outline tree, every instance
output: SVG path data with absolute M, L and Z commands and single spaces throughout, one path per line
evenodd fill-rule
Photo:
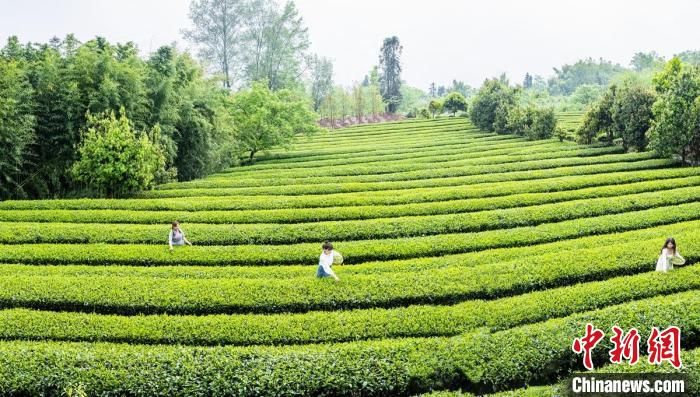
M 526 73 L 526 74 L 523 81 L 523 87 L 524 89 L 528 89 L 532 88 L 533 84 L 533 76 L 528 73 Z
M 686 63 L 697 66 L 700 66 L 700 51 L 685 51 L 675 55 L 679 58 L 681 62 Z
M 151 138 L 144 133 L 136 132 L 122 109 L 118 120 L 113 112 L 105 113 L 95 116 L 88 115 L 87 129 L 83 134 L 83 140 L 78 148 L 79 160 L 72 166 L 72 174 L 77 181 L 84 183 L 91 189 L 108 197 L 113 197 L 140 190 L 150 187 L 155 178 L 156 173 L 165 166 L 165 158 L 162 152 L 154 143 L 160 130 L 156 127 L 151 133 Z
M 363 118 L 365 114 L 365 96 L 363 88 L 360 84 L 356 84 L 353 88 L 352 92 L 353 104 L 353 108 L 354 114 L 357 120 L 357 123 L 363 123 Z
M 0 198 L 6 198 L 16 195 L 21 195 L 22 189 L 19 179 L 20 171 L 26 159 L 26 149 L 34 139 L 33 129 L 35 124 L 35 118 L 32 112 L 32 88 L 22 67 L 17 61 L 0 59 L 0 154 Z
M 470 86 L 461 81 L 453 80 L 452 83 L 451 87 L 449 89 L 450 92 L 457 92 L 461 94 L 466 98 L 469 98 L 474 95 L 474 89 Z
M 469 110 L 470 118 L 473 124 L 481 129 L 491 131 L 500 131 L 507 123 L 508 110 L 516 104 L 518 92 L 517 90 L 509 87 L 504 76 L 500 78 L 487 79 L 477 93 L 473 99 Z
M 446 94 L 446 90 L 447 90 L 445 86 L 441 85 L 440 85 L 437 90 L 437 95 L 438 97 L 442 97 Z
M 507 123 L 504 129 L 506 133 L 524 136 L 531 140 L 547 139 L 552 137 L 556 131 L 556 117 L 553 109 L 549 108 L 537 108 L 533 106 L 522 107 L 518 106 L 514 106 L 509 110 Z
M 679 156 L 684 162 L 689 159 L 697 161 L 700 157 L 700 72 L 697 67 L 686 64 L 682 64 L 679 58 L 675 57 L 667 63 L 663 71 L 654 76 L 654 85 L 659 96 L 652 108 L 654 119 L 649 134 L 650 146 L 661 155 L 666 157 Z
M 652 110 L 652 106 L 656 100 L 656 96 L 652 91 L 638 85 L 632 84 L 626 84 L 617 90 L 613 104 L 612 115 L 613 124 L 618 136 L 622 138 L 622 143 L 625 150 L 632 147 L 639 151 L 643 151 L 647 145 L 647 132 L 651 125 L 653 115 Z
M 400 105 L 398 109 L 398 112 L 406 114 L 407 113 L 427 106 L 429 101 L 429 97 L 427 93 L 421 89 L 402 84 L 401 89 L 402 100 Z
M 589 106 L 601 97 L 601 96 L 604 91 L 604 87 L 599 85 L 587 84 L 582 84 L 576 88 L 571 97 L 571 101 L 577 104 L 585 106 Z
M 428 109 L 432 115 L 433 119 L 434 118 L 441 113 L 443 109 L 443 105 L 442 101 L 435 99 L 434 99 L 429 102 Z
M 454 116 L 457 111 L 467 111 L 467 104 L 466 100 L 463 95 L 457 92 L 452 92 L 445 98 L 444 103 L 444 108 L 450 113 Z
M 311 96 L 313 103 L 313 107 L 314 111 L 318 111 L 324 98 L 329 95 L 330 95 L 333 89 L 333 64 L 329 59 L 316 56 L 315 55 L 312 64 L 313 65 L 311 73 Z
M 644 70 L 653 69 L 657 69 L 664 66 L 664 59 L 659 54 L 654 51 L 647 53 L 639 52 L 635 53 L 630 63 L 630 65 L 635 71 L 639 72 Z
M 616 85 L 611 85 L 603 94 L 599 100 L 591 106 L 584 116 L 583 122 L 576 133 L 578 142 L 584 144 L 591 144 L 595 138 L 601 133 L 605 134 L 605 139 L 608 144 L 612 144 L 615 136 L 615 128 L 612 117 L 613 106 L 617 89 Z
M 246 30 L 241 42 L 244 49 L 243 68 L 244 85 L 249 85 L 255 82 L 266 81 L 270 89 L 275 90 L 286 88 L 296 88 L 302 75 L 313 63 L 307 52 L 310 45 L 308 37 L 308 29 L 304 26 L 303 21 L 293 1 L 288 1 L 281 8 L 275 0 L 250 0 L 249 13 Z
M 264 83 L 254 83 L 251 88 L 239 92 L 232 97 L 229 108 L 232 114 L 235 131 L 235 135 L 241 146 L 248 153 L 248 161 L 252 162 L 256 153 L 277 146 L 288 147 L 298 134 L 311 134 L 319 130 L 316 121 L 316 117 L 307 101 L 292 91 L 285 89 L 274 92 Z
M 545 109 L 537 108 L 532 108 L 527 110 L 530 114 L 529 119 L 532 121 L 527 130 L 526 135 L 530 140 L 547 139 L 551 138 L 555 133 L 557 126 L 557 121 L 555 115 L 554 110 L 550 108 Z
M 555 76 L 550 79 L 548 83 L 549 92 L 554 95 L 570 95 L 579 85 L 586 84 L 592 84 L 606 86 L 614 76 L 624 71 L 623 67 L 617 64 L 600 59 L 596 62 L 591 58 L 577 61 L 574 65 L 565 65 L 560 69 L 554 67 Z
M 195 28 L 183 31 L 185 38 L 199 46 L 199 56 L 217 66 L 217 70 L 223 74 L 223 83 L 226 88 L 231 88 L 234 80 L 234 66 L 241 60 L 239 56 L 241 37 L 244 30 L 244 22 L 250 9 L 244 0 L 193 0 L 190 6 L 189 16 Z
M 432 82 L 429 87 L 428 94 L 430 98 L 434 98 L 437 97 L 437 91 L 436 86 L 434 82 Z
M 379 57 L 380 73 L 379 77 L 382 97 L 387 105 L 387 109 L 389 113 L 396 113 L 398 107 L 401 102 L 401 93 L 400 89 L 401 85 L 401 56 L 403 48 L 400 43 L 398 37 L 393 36 L 385 39 L 381 48 Z

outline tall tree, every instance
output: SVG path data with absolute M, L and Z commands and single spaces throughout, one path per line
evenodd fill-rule
M 22 193 L 19 181 L 19 174 L 25 159 L 25 151 L 27 147 L 34 139 L 33 130 L 35 119 L 32 112 L 32 88 L 22 67 L 17 61 L 0 59 L 0 154 L 0 198 Z
M 654 119 L 649 135 L 650 144 L 653 149 L 663 156 L 680 156 L 683 161 L 689 160 L 700 161 L 700 69 L 691 65 L 681 63 L 679 58 L 675 57 L 667 63 L 663 71 L 654 77 L 654 85 L 659 96 L 652 108 Z
M 355 84 L 352 91 L 353 102 L 353 106 L 354 114 L 357 119 L 357 123 L 362 123 L 365 112 L 365 97 L 363 87 L 359 84 Z
M 250 8 L 244 0 L 193 0 L 190 6 L 189 16 L 194 26 L 193 30 L 183 30 L 185 38 L 199 46 L 198 52 L 201 57 L 216 66 L 217 70 L 223 74 L 223 83 L 226 88 L 231 88 L 234 81 L 234 67 L 240 60 L 239 56 L 241 37 L 244 30 L 244 24 L 247 16 L 250 12 Z
M 523 81 L 523 88 L 526 89 L 532 88 L 533 82 L 533 76 L 528 73 L 526 73 L 526 74 Z
M 318 111 L 319 110 L 324 99 L 332 93 L 333 87 L 333 63 L 327 58 L 319 57 L 315 55 L 312 62 L 311 79 L 311 86 L 310 88 L 314 111 Z
M 634 84 L 630 82 L 626 82 L 617 90 L 613 104 L 612 112 L 612 120 L 617 134 L 622 140 L 623 147 L 627 150 L 631 147 L 635 148 L 639 151 L 643 151 L 647 145 L 647 132 L 650 127 L 653 115 L 652 108 L 656 98 L 652 91 L 638 84 Z
M 437 97 L 437 91 L 436 86 L 434 82 L 432 82 L 429 87 L 428 94 L 430 98 L 434 98 Z
M 266 81 L 270 89 L 275 90 L 286 88 L 292 88 L 298 83 L 301 76 L 312 63 L 308 51 L 310 44 L 308 37 L 308 29 L 304 26 L 302 18 L 293 2 L 289 0 L 281 9 L 275 0 L 252 0 L 249 7 L 250 15 L 242 42 L 244 49 L 244 82 L 247 86 L 256 81 Z
M 380 70 L 380 80 L 381 94 L 384 100 L 387 104 L 387 109 L 389 113 L 395 113 L 401 101 L 401 93 L 400 89 L 401 85 L 401 57 L 403 48 L 397 36 L 393 36 L 385 39 L 381 48 L 379 60 Z

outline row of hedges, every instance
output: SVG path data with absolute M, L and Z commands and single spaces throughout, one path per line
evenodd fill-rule
M 561 147 L 555 143 L 547 142 L 540 142 L 536 145 L 528 146 L 526 151 L 518 142 L 495 145 L 486 145 L 476 144 L 460 146 L 437 151 L 427 150 L 412 157 L 410 153 L 376 156 L 370 156 L 346 159 L 336 159 L 312 161 L 298 163 L 290 162 L 283 167 L 277 164 L 271 167 L 261 167 L 268 165 L 263 163 L 260 167 L 252 168 L 244 167 L 215 175 L 206 180 L 247 177 L 252 176 L 268 176 L 280 173 L 287 177 L 306 171 L 318 173 L 323 170 L 340 173 L 336 175 L 353 175 L 353 173 L 345 174 L 355 167 L 362 166 L 366 169 L 370 166 L 391 169 L 397 168 L 396 172 L 400 171 L 399 167 L 411 164 L 420 164 L 423 168 L 430 164 L 434 167 L 442 165 L 448 165 L 454 161 L 472 160 L 474 162 L 483 159 L 488 162 L 493 157 L 499 156 L 503 160 L 507 160 L 509 156 L 530 155 L 537 153 L 544 153 L 555 152 L 559 154 L 572 153 L 577 156 L 582 147 L 573 145 Z M 580 152 L 584 155 L 594 155 L 598 153 L 619 153 L 620 151 L 610 147 L 590 147 L 586 151 Z M 307 176 L 319 176 L 310 174 Z M 604 148 L 608 150 L 600 150 Z
M 231 278 L 221 279 L 208 279 L 78 276 L 74 277 L 16 276 L 0 278 L 0 301 L 3 307 L 24 307 L 54 310 L 89 311 L 124 314 L 145 313 L 170 313 L 191 314 L 301 312 L 321 310 L 406 306 L 411 304 L 454 303 L 470 299 L 493 299 L 538 290 L 652 270 L 659 250 L 657 239 L 609 246 L 549 253 L 501 262 L 391 274 L 361 275 L 346 278 L 339 284 L 313 278 L 280 280 Z M 690 232 L 684 236 L 683 254 L 691 261 L 697 259 L 696 254 L 700 249 L 700 232 Z
M 215 224 L 278 223 L 299 223 L 303 222 L 355 220 L 426 215 L 452 214 L 538 205 L 574 200 L 608 197 L 700 185 L 700 176 L 691 176 L 683 178 L 669 178 L 667 173 L 662 179 L 626 184 L 609 185 L 573 190 L 566 190 L 559 192 L 529 193 L 474 199 L 453 200 L 422 203 L 409 203 L 398 205 L 376 205 L 312 208 L 277 209 L 272 210 L 214 211 L 179 212 L 174 211 L 86 210 L 77 211 L 65 210 L 42 210 L 0 211 L 0 221 L 23 222 L 110 223 L 145 224 L 166 224 L 176 219 L 181 222 Z
M 247 180 L 253 184 L 263 184 L 263 186 L 251 187 L 188 189 L 176 190 L 155 190 L 142 193 L 136 197 L 143 198 L 158 198 L 212 196 L 269 195 L 310 195 L 389 190 L 401 190 L 430 187 L 461 186 L 484 183 L 533 180 L 563 176 L 599 174 L 614 172 L 664 168 L 675 165 L 676 161 L 665 159 L 657 159 L 643 160 L 628 158 L 616 162 L 608 156 L 599 156 L 610 162 L 603 161 L 589 165 L 575 165 L 563 166 L 541 169 L 526 169 L 521 171 L 503 172 L 498 172 L 498 166 L 488 166 L 493 173 L 481 174 L 472 169 L 476 174 L 461 176 L 438 176 L 434 178 L 397 180 L 374 182 L 334 183 L 328 181 L 324 183 L 320 182 L 323 178 L 318 178 L 319 183 L 307 185 L 299 183 L 294 185 L 278 186 L 264 185 L 264 181 Z M 393 178 L 409 177 L 404 174 L 393 174 Z M 586 158 L 576 158 L 569 161 L 591 161 Z M 459 175 L 459 169 L 453 170 L 446 170 Z M 294 182 L 301 182 L 300 178 Z
M 389 273 L 413 272 L 451 267 L 469 267 L 507 261 L 525 257 L 545 254 L 554 250 L 564 251 L 651 240 L 660 236 L 683 236 L 700 226 L 700 221 L 673 223 L 685 219 L 698 219 L 697 204 L 693 203 L 668 209 L 662 208 L 631 213 L 635 219 L 628 224 L 623 222 L 630 214 L 611 215 L 544 225 L 532 228 L 517 229 L 515 237 L 518 242 L 533 242 L 529 245 L 504 248 L 490 248 L 486 256 L 479 250 L 466 253 L 404 259 L 384 260 L 339 267 L 338 272 L 345 277 L 357 275 L 379 275 Z M 221 278 L 279 279 L 307 278 L 314 269 L 307 261 L 305 265 L 284 265 L 224 267 L 216 266 L 170 266 L 161 262 L 162 266 L 125 266 L 107 262 L 110 266 L 73 265 L 53 266 L 34 265 L 30 266 L 5 264 L 0 267 L 0 276 L 107 276 L 204 279 Z M 505 236 L 505 231 L 479 233 L 474 235 L 475 244 L 489 244 L 494 241 L 501 243 L 499 237 Z M 563 235 L 560 241 L 555 238 L 562 230 L 572 230 L 576 232 Z M 354 243 L 341 243 L 343 253 L 347 253 L 344 248 L 349 247 Z M 453 243 L 465 245 L 462 240 Z
M 536 292 L 489 301 L 473 300 L 451 306 L 413 306 L 401 308 L 302 313 L 304 314 L 180 316 L 163 315 L 141 316 L 102 315 L 91 313 L 50 312 L 22 309 L 0 310 L 0 339 L 45 340 L 135 343 L 140 344 L 236 345 L 279 345 L 339 342 L 403 337 L 451 336 L 484 327 L 499 331 L 517 326 L 654 296 L 700 289 L 700 267 L 692 266 L 666 274 L 652 272 Z
M 557 377 L 580 367 L 580 357 L 570 349 L 571 341 L 582 334 L 585 323 L 592 322 L 609 334 L 612 324 L 626 329 L 637 327 L 644 341 L 652 327 L 679 326 L 683 331 L 682 345 L 687 348 L 697 345 L 700 322 L 700 295 L 696 291 L 649 299 L 494 333 L 478 331 L 451 338 L 401 339 L 341 344 L 282 347 L 218 347 L 148 346 L 94 343 L 38 342 L 0 342 L 0 368 L 13 368 L 0 374 L 0 394 L 57 395 L 69 388 L 78 387 L 90 395 L 107 393 L 151 396 L 262 395 L 408 395 L 438 389 L 463 388 L 467 391 L 481 393 L 555 381 Z M 599 365 L 608 359 L 609 342 L 604 341 L 594 350 L 595 362 Z M 683 358 L 695 368 L 693 354 Z
M 700 175 L 700 168 L 688 167 L 653 169 L 637 171 L 621 171 L 588 175 L 561 176 L 529 181 L 525 184 L 519 181 L 477 184 L 472 186 L 445 186 L 399 190 L 375 191 L 370 195 L 363 192 L 328 195 L 321 195 L 230 197 L 204 197 L 172 199 L 74 199 L 31 201 L 10 201 L 0 202 L 0 216 L 7 220 L 15 216 L 22 218 L 32 216 L 6 210 L 82 210 L 179 211 L 190 214 L 195 211 L 251 210 L 255 213 L 260 210 L 319 208 L 354 206 L 373 206 L 434 202 L 469 199 L 485 199 L 510 195 L 556 192 L 616 184 L 623 184 L 657 180 L 667 178 L 672 179 L 686 177 L 690 179 Z M 70 211 L 78 217 L 78 211 Z M 622 167 L 629 165 L 623 162 Z
M 342 242 L 335 245 L 345 255 L 345 263 L 350 264 L 368 261 L 423 257 L 478 251 L 484 248 L 503 248 L 550 242 L 589 235 L 624 231 L 698 219 L 700 215 L 700 203 L 690 203 L 644 211 L 544 224 L 537 226 L 472 233 L 453 234 L 399 239 L 369 240 Z M 0 246 L 0 263 L 55 264 L 67 264 L 78 263 L 99 265 L 116 264 L 141 265 L 211 265 L 218 266 L 243 265 L 251 266 L 314 263 L 319 253 L 319 243 L 310 243 L 274 246 L 264 245 L 213 246 L 183 247 L 174 254 L 167 251 L 165 238 L 161 246 L 148 245 L 90 244 L 21 244 Z
M 374 219 L 285 224 L 264 223 L 228 225 L 216 224 L 189 224 L 187 228 L 188 239 L 201 245 L 287 244 L 333 240 L 345 241 L 408 237 L 473 232 L 529 226 L 579 218 L 619 213 L 694 202 L 700 194 L 700 186 L 674 188 L 659 182 L 660 189 L 656 191 L 623 195 L 617 193 L 615 201 L 608 197 L 579 199 L 555 203 L 518 207 L 518 201 L 511 201 L 511 208 L 473 212 L 423 216 L 404 216 L 396 218 L 378 218 Z M 117 227 L 113 224 L 52 223 L 48 225 L 41 222 L 0 222 L 0 242 L 6 244 L 47 243 L 109 243 L 113 244 L 138 243 L 163 244 L 168 230 L 161 225 L 124 224 Z M 447 202 L 456 209 L 459 203 Z M 610 188 L 621 193 L 622 189 Z
M 400 135 L 405 137 L 390 146 L 396 149 L 412 147 L 418 148 L 422 145 L 429 144 L 433 146 L 450 143 L 462 143 L 472 140 L 497 141 L 502 140 L 492 134 L 466 130 L 462 127 L 457 126 L 442 129 L 436 132 L 436 136 L 426 136 L 418 135 L 406 137 L 404 133 Z M 356 155 L 360 152 L 372 153 L 382 150 L 382 142 L 386 143 L 386 139 L 379 139 L 381 140 L 360 142 L 355 145 L 350 146 L 352 140 L 341 146 L 328 144 L 325 148 L 311 142 L 306 144 L 296 143 L 293 150 L 283 152 L 281 156 L 272 157 L 271 160 L 283 159 L 288 161 L 290 158 L 312 156 L 315 147 L 319 155 L 335 154 L 339 155 L 348 154 L 352 154 Z
M 570 150 L 555 150 L 551 147 L 544 146 L 541 150 L 535 150 L 531 153 L 519 155 L 509 154 L 498 154 L 483 152 L 472 156 L 467 154 L 457 155 L 454 159 L 435 156 L 434 162 L 418 162 L 408 159 L 395 162 L 384 162 L 345 166 L 321 167 L 314 169 L 288 169 L 266 172 L 252 172 L 243 174 L 227 175 L 218 175 L 214 177 L 196 181 L 166 184 L 159 187 L 161 189 L 183 189 L 193 187 L 213 187 L 233 185 L 238 181 L 251 177 L 266 178 L 302 178 L 369 175 L 396 173 L 409 171 L 488 165 L 573 157 L 593 157 L 602 155 L 619 153 L 621 149 L 614 147 L 590 148 L 582 148 Z
M 656 156 L 652 153 L 633 153 L 631 154 L 613 154 L 588 157 L 568 157 L 551 159 L 522 161 L 517 163 L 492 164 L 465 166 L 442 166 L 438 168 L 433 167 L 425 169 L 410 170 L 386 174 L 377 174 L 350 176 L 307 177 L 286 177 L 282 174 L 278 177 L 238 179 L 232 178 L 221 181 L 211 180 L 202 180 L 200 184 L 194 185 L 184 185 L 170 194 L 198 187 L 214 188 L 237 187 L 241 188 L 250 187 L 275 187 L 285 185 L 301 185 L 311 187 L 310 185 L 327 184 L 403 181 L 414 182 L 418 180 L 461 176 L 480 175 L 518 171 L 538 170 L 572 166 L 580 166 L 621 162 L 631 162 L 652 159 Z M 164 189 L 152 191 L 157 194 Z
M 561 150 L 580 148 L 580 145 L 557 145 L 547 141 L 533 142 L 519 142 L 515 140 L 506 141 L 498 141 L 498 147 L 494 148 L 495 144 L 487 145 L 480 141 L 468 141 L 431 148 L 427 148 L 419 152 L 414 149 L 386 149 L 380 153 L 350 157 L 346 156 L 338 157 L 330 155 L 322 156 L 315 156 L 309 159 L 303 158 L 288 160 L 284 162 L 264 161 L 259 161 L 255 164 L 238 168 L 231 168 L 216 175 L 237 175 L 244 173 L 293 168 L 307 168 L 321 166 L 342 165 L 371 162 L 400 160 L 412 158 L 422 162 L 429 162 L 434 155 L 449 156 L 455 156 L 471 151 L 475 146 L 479 146 L 488 151 L 500 150 L 505 152 L 510 148 L 521 151 L 525 148 L 556 147 Z

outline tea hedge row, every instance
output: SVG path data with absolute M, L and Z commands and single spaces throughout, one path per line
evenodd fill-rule
M 484 247 L 493 248 L 517 247 L 532 244 L 543 243 L 596 234 L 617 232 L 698 219 L 700 215 L 700 203 L 690 203 L 667 207 L 661 207 L 653 210 L 594 218 L 588 218 L 529 227 L 473 233 L 454 234 L 398 239 L 370 240 L 336 243 L 337 248 L 345 255 L 345 263 L 349 264 L 375 260 L 382 260 L 444 255 L 483 250 Z M 169 254 L 164 241 L 162 246 L 145 245 L 69 244 L 34 244 L 0 245 L 0 263 L 57 264 L 80 263 L 98 265 L 125 264 L 132 265 L 276 265 L 314 263 L 318 255 L 320 245 L 310 243 L 273 246 L 266 245 L 216 246 L 203 246 L 185 247 Z
M 625 329 L 637 327 L 646 339 L 648 329 L 674 324 L 684 330 L 683 346 L 697 345 L 700 320 L 700 297 L 695 291 L 640 301 L 494 333 L 475 332 L 452 338 L 416 338 L 339 344 L 284 347 L 217 347 L 145 346 L 101 343 L 34 342 L 0 342 L 0 368 L 9 368 L 0 375 L 0 394 L 59 394 L 69 388 L 79 387 L 89 395 L 108 393 L 151 396 L 210 395 L 378 395 L 409 395 L 436 389 L 463 389 L 481 394 L 531 384 L 554 382 L 557 376 L 576 369 L 581 359 L 570 348 L 571 341 L 581 335 L 585 322 L 592 322 L 609 334 L 611 325 L 618 325 Z M 603 342 L 593 351 L 597 365 L 607 360 L 607 342 Z M 685 353 L 685 362 L 694 363 L 695 355 Z
M 404 203 L 400 205 L 374 205 L 316 208 L 305 208 L 243 211 L 202 211 L 190 212 L 130 210 L 42 210 L 0 211 L 0 221 L 23 222 L 109 223 L 148 224 L 166 224 L 174 220 L 191 223 L 222 224 L 267 223 L 298 223 L 305 222 L 354 220 L 410 216 L 451 214 L 537 205 L 589 198 L 614 197 L 622 195 L 700 185 L 700 176 L 692 176 L 681 178 L 671 178 L 666 174 L 664 179 L 556 192 L 518 194 L 477 199 L 452 200 L 423 203 Z M 590 178 L 599 184 L 601 178 Z M 424 195 L 417 195 L 424 199 L 428 198 Z M 698 169 L 688 168 L 699 173 Z M 614 178 L 617 183 L 624 182 Z M 466 193 L 463 189 L 457 193 Z M 393 196 L 394 200 L 400 197 Z
M 173 316 L 167 315 L 133 316 L 103 315 L 87 313 L 53 312 L 19 309 L 0 310 L 0 339 L 112 342 L 144 344 L 232 345 L 279 345 L 339 342 L 402 337 L 452 336 L 486 326 L 492 330 L 501 330 L 607 306 L 660 295 L 700 289 L 700 266 L 691 266 L 665 274 L 652 272 L 536 292 L 489 301 L 473 300 L 451 306 L 410 306 L 405 308 L 320 312 L 311 312 L 302 314 L 252 315 Z
M 298 163 L 294 162 L 275 164 L 257 164 L 249 166 L 235 168 L 211 175 L 208 179 L 223 179 L 233 177 L 262 175 L 267 176 L 276 172 L 294 172 L 311 171 L 319 169 L 332 170 L 339 168 L 346 170 L 359 165 L 392 166 L 410 164 L 411 159 L 417 164 L 426 164 L 431 163 L 435 164 L 470 158 L 487 158 L 497 156 L 532 154 L 554 151 L 563 152 L 570 152 L 582 149 L 582 147 L 570 146 L 562 147 L 556 143 L 552 143 L 541 141 L 535 141 L 539 144 L 527 147 L 527 151 L 523 153 L 522 144 L 514 143 L 484 146 L 479 144 L 473 144 L 436 150 L 427 150 L 420 153 L 412 152 L 400 154 L 394 154 L 344 159 L 337 159 L 310 161 Z M 590 147 L 586 149 L 602 149 L 597 147 Z M 611 151 L 617 148 L 611 147 Z
M 188 239 L 202 245 L 272 244 L 276 245 L 309 242 L 320 242 L 326 240 L 347 241 L 420 236 L 472 232 L 530 226 L 584 217 L 618 213 L 695 202 L 700 194 L 700 186 L 678 188 L 617 196 L 615 201 L 607 197 L 566 201 L 557 203 L 485 211 L 438 215 L 323 222 L 287 224 L 249 224 L 229 225 L 207 224 L 189 224 L 187 228 Z M 124 224 L 117 227 L 113 224 L 80 223 L 0 222 L 0 242 L 7 244 L 48 243 L 137 243 L 163 244 L 168 230 L 161 225 Z M 513 201 L 511 206 L 516 206 L 518 201 Z
M 423 271 L 373 275 L 358 275 L 345 279 L 339 284 L 326 280 L 317 280 L 313 278 L 269 281 L 269 279 L 148 279 L 140 277 L 71 277 L 13 276 L 0 278 L 0 304 L 4 307 L 23 307 L 53 310 L 88 311 L 123 314 L 146 313 L 166 313 L 189 314 L 301 312 L 321 310 L 406 306 L 411 304 L 454 303 L 470 299 L 491 299 L 576 283 L 603 279 L 619 275 L 632 274 L 652 270 L 658 253 L 657 240 L 639 241 L 610 247 L 564 251 L 470 267 L 452 267 Z M 700 232 L 692 232 L 685 236 L 684 253 L 691 262 L 700 248 L 700 244 L 692 241 L 700 236 Z
M 413 152 L 419 152 L 415 149 L 427 150 L 453 149 L 476 144 L 484 145 L 489 143 L 496 144 L 514 143 L 518 142 L 525 143 L 522 139 L 504 135 L 486 135 L 476 136 L 471 133 L 465 133 L 465 136 L 457 136 L 447 139 L 433 140 L 429 142 L 410 143 L 406 145 L 374 145 L 374 147 L 354 148 L 354 151 L 347 147 L 317 148 L 319 152 L 315 154 L 314 150 L 292 151 L 277 151 L 261 155 L 251 167 L 267 165 L 273 166 L 277 165 L 282 166 L 292 163 L 297 164 L 315 161 L 338 160 L 349 160 L 374 156 L 401 154 Z M 235 170 L 232 168 L 227 171 Z
M 155 190 L 143 192 L 135 197 L 141 198 L 173 198 L 207 196 L 275 195 L 311 195 L 392 190 L 401 190 L 432 187 L 459 186 L 510 181 L 523 181 L 565 176 L 585 175 L 637 170 L 646 170 L 670 167 L 679 164 L 675 161 L 667 159 L 656 159 L 635 161 L 629 157 L 626 161 L 588 165 L 566 166 L 544 169 L 507 172 L 498 172 L 480 175 L 474 175 L 407 180 L 377 182 L 339 183 L 301 184 L 281 186 L 244 187 L 232 188 L 211 188 L 172 190 Z
M 234 187 L 274 187 L 288 185 L 305 185 L 370 182 L 404 181 L 462 176 L 479 175 L 531 170 L 539 170 L 563 167 L 603 164 L 621 162 L 632 162 L 652 159 L 657 155 L 652 152 L 604 155 L 589 157 L 568 157 L 551 159 L 523 161 L 516 163 L 494 164 L 463 166 L 431 168 L 382 174 L 359 175 L 354 176 L 304 177 L 294 177 L 286 178 L 281 175 L 275 178 L 244 179 L 232 178 L 221 181 L 211 180 L 202 180 L 200 185 L 182 185 L 177 191 L 181 192 L 190 189 L 197 189 L 197 186 L 211 188 Z M 153 192 L 165 191 L 167 189 L 159 189 Z
M 196 211 L 231 210 L 267 210 L 297 208 L 318 208 L 371 205 L 375 206 L 496 197 L 518 194 L 556 192 L 600 186 L 679 178 L 700 176 L 700 168 L 692 167 L 679 167 L 675 168 L 612 172 L 600 174 L 555 177 L 529 181 L 525 184 L 518 181 L 478 184 L 471 186 L 456 186 L 434 187 L 398 190 L 375 191 L 370 195 L 363 193 L 343 193 L 328 195 L 270 196 L 204 197 L 172 199 L 73 199 L 51 200 L 21 200 L 0 202 L 0 219 L 31 219 L 29 214 L 24 215 L 11 210 L 100 210 L 157 211 L 181 211 L 189 215 Z M 72 211 L 77 217 L 80 212 Z
M 696 211 L 688 211 L 688 208 L 671 208 L 670 213 L 664 208 L 636 213 L 638 221 L 622 228 L 616 228 L 629 214 L 614 215 L 595 218 L 586 218 L 584 223 L 573 221 L 562 222 L 546 230 L 539 227 L 536 232 L 542 240 L 546 240 L 545 236 L 555 236 L 559 234 L 555 227 L 573 229 L 594 234 L 590 236 L 565 239 L 559 241 L 506 248 L 488 248 L 488 255 L 484 255 L 483 249 L 466 253 L 406 259 L 400 259 L 370 262 L 349 266 L 341 266 L 336 270 L 345 277 L 389 273 L 412 272 L 452 267 L 468 267 L 512 260 L 555 251 L 564 251 L 640 241 L 644 241 L 670 235 L 682 237 L 690 231 L 700 227 L 700 221 L 695 221 L 667 224 L 679 220 L 674 218 L 678 213 L 689 218 L 699 218 Z M 111 266 L 71 265 L 56 266 L 3 264 L 0 268 L 0 276 L 108 276 L 205 279 L 218 278 L 284 279 L 301 278 L 308 278 L 315 268 L 307 263 L 306 265 L 286 265 L 222 267 L 212 266 L 128 266 L 111 264 Z M 484 236 L 490 232 L 476 235 L 477 243 L 488 244 L 490 236 Z M 646 228 L 621 232 L 634 226 Z
M 162 189 L 177 189 L 182 188 L 216 186 L 223 183 L 231 183 L 237 180 L 254 177 L 265 178 L 277 177 L 282 178 L 303 178 L 341 176 L 375 175 L 440 168 L 447 168 L 501 164 L 538 160 L 577 157 L 593 157 L 606 154 L 620 153 L 621 149 L 617 147 L 610 147 L 564 150 L 555 150 L 544 145 L 542 152 L 535 150 L 531 153 L 520 155 L 491 153 L 484 151 L 476 155 L 464 154 L 445 156 L 435 156 L 431 162 L 420 162 L 409 159 L 391 162 L 387 161 L 372 162 L 365 165 L 333 166 L 324 166 L 311 169 L 306 168 L 298 169 L 278 169 L 270 171 L 254 171 L 242 173 L 215 175 L 202 180 L 165 184 L 158 187 Z
M 433 149 L 428 149 L 418 152 L 414 149 L 399 149 L 396 153 L 378 154 L 347 158 L 336 158 L 332 156 L 317 156 L 320 158 L 301 161 L 291 161 L 278 163 L 262 161 L 243 167 L 230 168 L 214 175 L 220 176 L 231 175 L 237 175 L 250 172 L 261 172 L 280 169 L 299 169 L 324 166 L 333 166 L 363 163 L 376 163 L 405 160 L 411 158 L 418 162 L 432 162 L 436 155 L 443 159 L 465 158 L 465 152 L 471 155 L 482 154 L 473 152 L 473 147 L 482 147 L 484 152 L 493 154 L 498 153 L 504 154 L 511 153 L 523 154 L 531 150 L 541 151 L 547 148 L 556 148 L 560 150 L 573 150 L 582 147 L 578 145 L 562 145 L 546 141 L 532 141 L 532 145 L 527 145 L 523 142 L 500 143 L 496 148 L 495 145 L 487 146 L 477 142 L 472 142 L 461 144 L 446 145 Z M 325 159 L 322 157 L 330 157 Z

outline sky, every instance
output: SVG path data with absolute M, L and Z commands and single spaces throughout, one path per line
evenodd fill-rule
M 346 86 L 360 80 L 378 61 L 379 49 L 385 36 L 397 35 L 403 45 L 403 79 L 410 85 L 425 89 L 432 83 L 448 85 L 454 78 L 478 87 L 485 78 L 505 73 L 514 81 L 520 82 L 526 72 L 548 76 L 552 74 L 552 68 L 587 57 L 602 58 L 627 66 L 634 52 L 655 50 L 667 58 L 681 51 L 700 48 L 700 30 L 696 21 L 700 13 L 700 0 L 637 1 L 615 0 L 519 0 L 460 1 L 456 0 L 295 0 L 308 28 L 312 51 L 334 60 L 335 81 Z M 33 41 L 45 42 L 55 35 L 61 37 L 72 32 L 82 41 L 101 35 L 114 42 L 134 41 L 145 55 L 163 45 L 177 42 L 182 49 L 191 47 L 182 38 L 181 29 L 189 27 L 189 0 L 0 0 L 0 40 L 3 44 L 9 35 L 18 35 L 22 42 Z

